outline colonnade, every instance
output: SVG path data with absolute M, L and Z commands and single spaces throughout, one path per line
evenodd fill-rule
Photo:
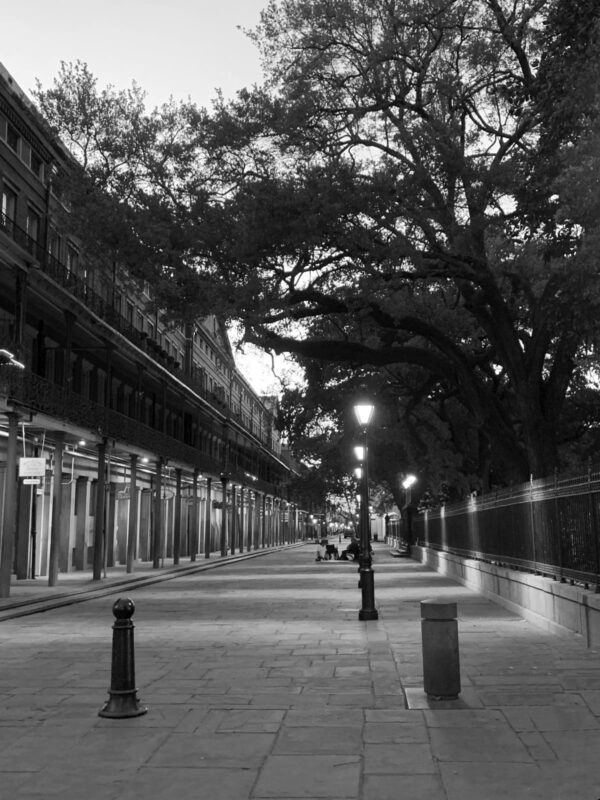
M 292 543 L 306 537 L 308 514 L 283 497 L 223 472 L 219 477 L 169 463 L 160 457 L 153 460 L 138 454 L 115 456 L 115 448 L 104 439 L 83 450 L 67 449 L 63 432 L 52 432 L 52 442 L 35 448 L 36 460 L 45 459 L 43 474 L 23 479 L 18 451 L 33 454 L 33 446 L 20 431 L 20 415 L 9 411 L 3 490 L 1 497 L 0 597 L 9 597 L 11 579 L 46 578 L 50 586 L 57 584 L 61 572 L 91 570 L 93 580 L 101 580 L 111 568 L 121 566 L 130 574 L 140 562 L 158 569 L 167 563 L 177 565 L 181 560 L 227 556 Z

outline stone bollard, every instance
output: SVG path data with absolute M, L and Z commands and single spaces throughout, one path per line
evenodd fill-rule
M 127 598 L 120 598 L 113 605 L 113 613 L 116 619 L 113 628 L 111 683 L 109 691 L 110 698 L 99 712 L 99 716 L 111 718 L 126 718 L 140 716 L 147 712 L 147 707 L 140 706 L 135 685 L 134 644 L 133 632 L 134 628 L 131 618 L 135 610 L 135 606 L 132 600 Z
M 424 690 L 427 695 L 439 699 L 449 700 L 457 698 L 461 690 L 460 677 L 457 612 L 457 602 L 445 600 L 426 600 L 421 602 L 421 614 Z

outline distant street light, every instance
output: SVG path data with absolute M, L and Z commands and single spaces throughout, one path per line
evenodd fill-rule
M 413 507 L 411 505 L 411 488 L 417 480 L 416 476 L 412 474 L 408 474 L 402 482 L 402 485 L 405 490 L 406 498 L 405 508 L 406 524 L 406 542 L 408 554 L 410 555 L 412 544 L 413 535 L 412 526 L 412 519 L 414 511 Z
M 402 486 L 405 490 L 406 494 L 406 500 L 407 506 L 411 501 L 411 487 L 415 484 L 417 480 L 416 476 L 412 474 L 408 474 L 402 482 Z
M 362 606 L 359 612 L 359 620 L 378 620 L 378 613 L 375 607 L 374 592 L 374 578 L 370 548 L 370 528 L 368 482 L 368 461 L 367 428 L 373 415 L 374 405 L 367 403 L 359 403 L 354 406 L 356 418 L 362 430 L 363 442 L 362 446 L 355 447 L 355 453 L 362 463 L 360 517 L 360 553 L 359 560 L 360 584 L 362 596 Z

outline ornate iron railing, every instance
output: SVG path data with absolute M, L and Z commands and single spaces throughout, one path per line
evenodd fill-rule
M 181 461 L 202 472 L 218 476 L 226 470 L 230 479 L 248 483 L 248 477 L 243 468 L 231 463 L 225 465 L 197 448 L 180 441 L 115 410 L 103 406 L 29 372 L 10 367 L 0 367 L 0 395 L 4 395 L 8 401 L 33 412 L 43 413 L 54 418 L 94 432 L 99 436 L 150 451 L 157 457 Z M 270 494 L 278 494 L 282 491 L 274 484 L 255 477 L 251 483 L 257 490 Z
M 216 409 L 234 419 L 245 428 L 241 414 L 234 410 L 230 402 L 205 388 L 201 382 L 188 375 L 162 350 L 158 344 L 145 333 L 138 330 L 113 307 L 111 303 L 95 291 L 84 281 L 74 273 L 68 270 L 64 264 L 48 254 L 45 263 L 41 264 L 42 270 L 81 301 L 94 313 L 138 347 L 149 354 L 153 360 L 162 364 L 186 386 Z M 270 450 L 273 450 L 268 431 L 258 437 Z
M 57 258 L 44 250 L 43 246 L 29 235 L 5 214 L 0 212 L 0 226 L 5 233 L 34 257 L 42 271 L 71 294 L 83 302 L 88 309 L 167 369 L 180 381 L 216 409 L 234 419 L 245 428 L 242 417 L 227 400 L 206 389 L 200 382 L 189 376 L 171 360 L 155 341 L 139 330 L 114 308 L 112 302 L 93 289 L 88 283 Z M 259 433 L 258 438 L 269 450 L 273 450 L 268 431 Z
M 7 215 L 0 211 L 0 226 L 4 232 L 20 246 L 33 256 L 36 260 L 41 261 L 43 257 L 43 249 L 42 245 L 28 234 L 25 230 L 21 228 Z

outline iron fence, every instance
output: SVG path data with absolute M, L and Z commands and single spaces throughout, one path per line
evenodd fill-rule
M 565 580 L 596 584 L 596 592 L 600 587 L 600 541 L 598 524 L 600 519 L 600 472 L 589 470 L 586 475 L 573 477 L 541 479 L 493 493 L 474 497 L 462 503 L 425 511 L 413 520 L 413 534 L 418 544 L 463 556 L 527 570 Z

